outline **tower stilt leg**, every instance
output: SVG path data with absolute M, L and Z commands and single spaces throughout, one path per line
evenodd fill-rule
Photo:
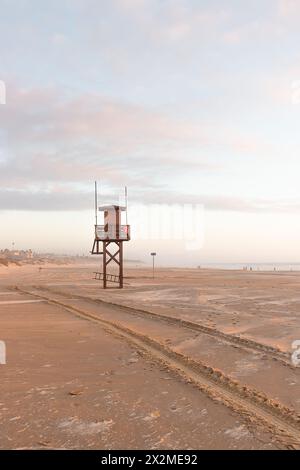
M 119 242 L 119 288 L 123 288 L 123 242 Z
M 107 243 L 105 240 L 103 243 L 103 288 L 106 289 L 107 287 L 107 251 Z

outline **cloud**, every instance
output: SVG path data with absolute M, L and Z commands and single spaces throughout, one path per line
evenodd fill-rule
M 179 118 L 160 111 L 95 94 L 82 94 L 70 99 L 56 89 L 23 89 L 11 87 L 9 103 L 0 110 L 0 121 L 2 130 L 0 136 L 1 153 L 0 164 L 0 181 L 3 188 L 10 189 L 49 189 L 54 183 L 79 184 L 86 184 L 96 178 L 102 180 L 104 184 L 120 185 L 125 184 L 137 187 L 154 186 L 161 183 L 160 179 L 198 171 L 215 173 L 222 169 L 223 163 L 212 160 L 209 156 L 209 148 L 223 148 L 242 154 L 257 152 L 262 144 L 252 136 L 243 135 L 223 126 L 205 123 L 201 120 Z
M 205 126 L 200 123 L 189 122 L 171 117 L 163 113 L 93 94 L 86 94 L 67 101 L 57 90 L 34 89 L 24 90 L 10 90 L 10 103 L 0 111 L 1 132 L 0 139 L 2 154 L 0 162 L 0 180 L 3 185 L 9 187 L 14 185 L 50 181 L 82 182 L 99 175 L 108 183 L 115 183 L 122 179 L 130 184 L 136 179 L 145 184 L 144 174 L 162 170 L 167 167 L 172 171 L 182 164 L 179 157 L 181 151 L 188 146 L 202 147 L 207 141 Z M 187 161 L 199 168 L 209 168 L 209 163 L 187 157 Z
M 83 191 L 82 192 L 76 191 L 41 191 L 19 190 L 6 190 L 0 189 L 0 210 L 29 211 L 71 211 L 91 209 L 93 208 L 93 193 L 89 194 Z
M 180 205 L 186 204 L 203 205 L 204 209 L 210 211 L 253 213 L 300 213 L 300 200 L 289 199 L 285 200 L 245 199 L 237 197 L 228 197 L 219 195 L 189 194 L 166 190 L 159 188 L 150 188 L 142 190 L 137 188 L 131 188 L 129 194 L 129 207 L 138 204 L 154 204 L 171 205 L 175 204 Z M 75 211 L 88 210 L 93 211 L 94 203 L 94 195 L 93 190 L 84 190 L 72 189 L 61 186 L 57 186 L 50 191 L 10 190 L 0 189 L 0 210 L 29 211 Z M 101 193 L 101 202 L 104 203 L 118 202 L 116 193 Z

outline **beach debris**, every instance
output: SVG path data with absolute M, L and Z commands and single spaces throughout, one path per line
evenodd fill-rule
M 70 391 L 69 390 L 68 395 L 73 396 L 77 396 L 83 394 L 84 391 L 82 389 L 78 389 L 76 390 Z

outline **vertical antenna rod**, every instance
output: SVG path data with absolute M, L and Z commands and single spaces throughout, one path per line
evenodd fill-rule
M 95 224 L 97 227 L 97 219 L 98 201 L 97 186 L 97 181 L 95 181 Z
M 128 218 L 127 211 L 128 201 L 127 186 L 125 186 L 125 198 L 126 214 L 126 225 L 128 225 Z

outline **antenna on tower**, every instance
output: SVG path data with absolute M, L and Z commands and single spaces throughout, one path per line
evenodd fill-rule
M 128 206 L 128 197 L 127 190 L 127 186 L 125 186 L 125 199 L 126 215 L 126 225 L 128 225 L 128 216 L 127 212 Z
M 99 225 L 97 223 L 98 217 L 97 219 L 98 203 L 98 198 L 97 185 L 97 181 L 95 181 L 95 226 Z

